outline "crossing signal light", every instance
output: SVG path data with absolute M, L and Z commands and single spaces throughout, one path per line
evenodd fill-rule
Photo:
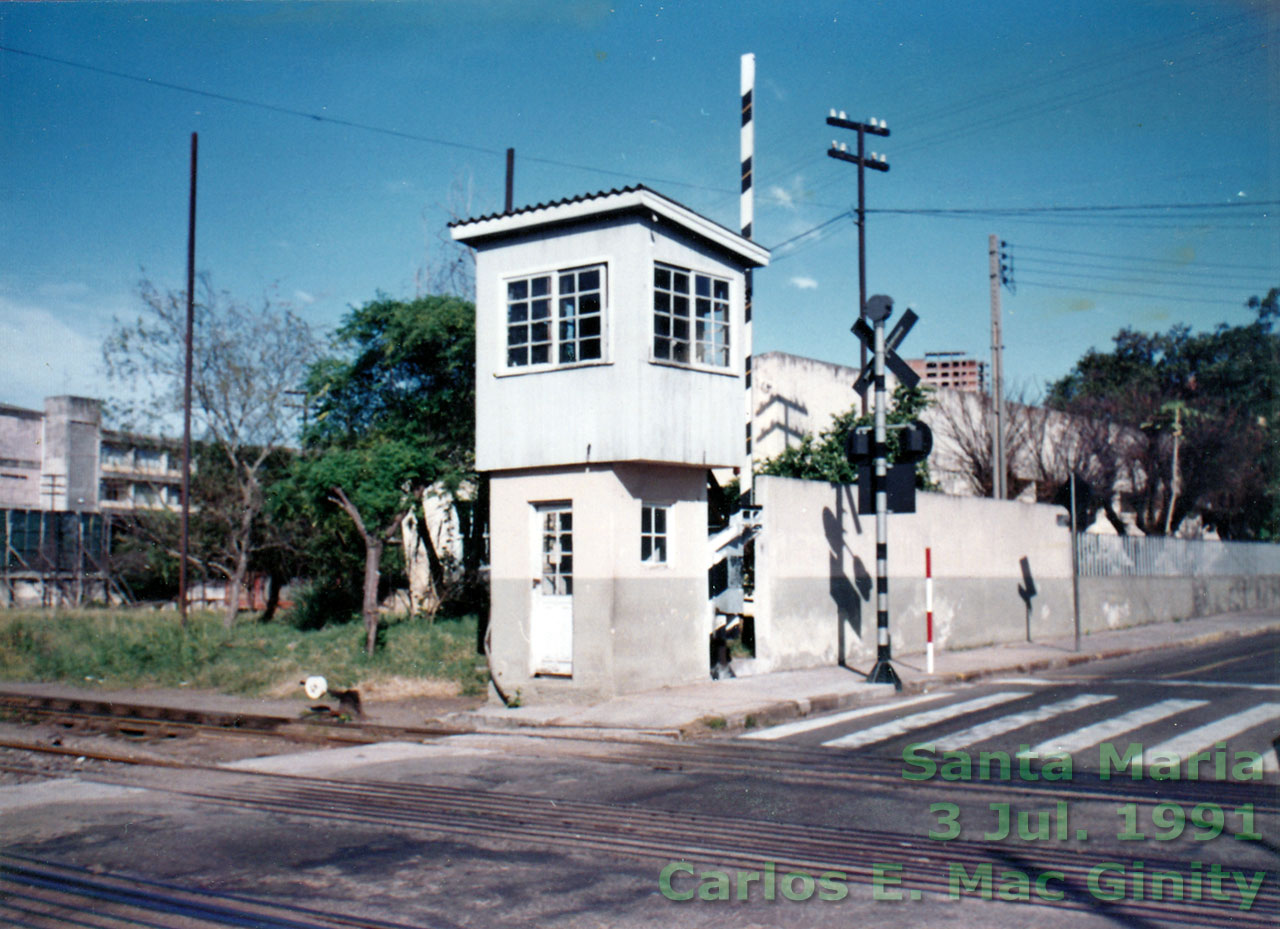
M 932 450 L 933 442 L 932 432 L 928 425 L 919 421 L 912 421 L 903 429 L 899 431 L 899 450 L 896 459 L 897 463 L 914 463 L 926 459 Z

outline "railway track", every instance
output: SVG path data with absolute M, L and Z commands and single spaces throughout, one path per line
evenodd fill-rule
M 201 734 L 223 736 L 255 736 L 307 743 L 366 744 L 393 739 L 418 740 L 460 734 L 467 730 L 437 726 L 411 727 L 381 725 L 364 722 L 347 722 L 322 717 L 298 718 L 272 715 L 184 709 L 150 704 L 48 696 L 7 691 L 0 693 L 0 715 L 19 721 L 40 722 L 82 732 L 104 732 L 134 738 L 171 738 Z
M 942 896 L 953 894 L 951 867 L 959 865 L 971 872 L 982 866 L 1061 871 L 1066 899 L 1051 906 L 1111 914 L 1135 926 L 1176 925 L 1229 925 L 1243 929 L 1269 928 L 1280 922 L 1280 898 L 1273 873 L 1247 913 L 1238 909 L 1235 901 L 1211 899 L 1102 902 L 1088 892 L 1087 874 L 1098 859 L 1069 849 L 1015 845 L 994 846 L 980 842 L 953 840 L 944 844 L 895 832 L 851 826 L 829 827 L 678 812 L 631 805 L 533 797 L 497 791 L 367 780 L 337 781 L 316 777 L 236 771 L 204 765 L 180 764 L 206 775 L 186 783 L 168 776 L 147 787 L 185 798 L 277 815 L 320 821 L 343 821 L 448 836 L 481 844 L 606 854 L 654 862 L 689 861 L 704 867 L 760 868 L 764 862 L 774 862 L 778 871 L 841 872 L 852 883 L 871 883 L 874 864 L 899 865 L 903 891 Z M 1146 871 L 1186 872 L 1186 861 L 1150 854 L 1160 848 L 1147 846 L 1142 854 Z M 87 779 L 137 785 L 137 781 L 95 774 Z
M 71 926 L 89 929 L 116 929 L 122 927 L 201 929 L 230 926 L 264 929 L 416 929 L 407 925 L 327 913 L 320 910 L 199 889 L 86 869 L 30 856 L 0 852 L 0 923 L 22 929 L 46 929 Z

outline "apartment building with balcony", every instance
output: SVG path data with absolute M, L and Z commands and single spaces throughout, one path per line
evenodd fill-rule
M 175 441 L 102 428 L 101 400 L 60 395 L 46 398 L 43 411 L 0 404 L 0 509 L 35 510 L 57 512 L 120 512 L 181 506 L 181 451 Z

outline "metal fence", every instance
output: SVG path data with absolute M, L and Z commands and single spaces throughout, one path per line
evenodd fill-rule
M 105 554 L 107 533 L 103 516 L 99 514 L 20 510 L 0 510 L 0 540 L 4 545 L 3 570 L 5 574 L 26 572 L 33 574 L 66 573 L 91 573 L 98 570 Z
M 1080 577 L 1130 576 L 1161 577 L 1280 575 L 1280 544 L 1260 542 L 1227 542 L 1155 537 L 1112 536 L 1084 533 L 1076 536 Z

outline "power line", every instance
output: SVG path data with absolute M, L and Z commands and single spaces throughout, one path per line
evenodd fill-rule
M 1139 297 L 1161 301 L 1169 301 L 1202 304 L 1227 305 L 1243 307 L 1245 303 L 1236 301 L 1205 299 L 1190 297 L 1171 296 L 1144 292 L 1089 288 L 1070 285 L 1054 284 L 1040 281 L 1028 280 L 1020 276 L 1018 283 L 1022 285 L 1082 293 L 1088 293 L 1106 295 Z
M 994 208 L 868 208 L 867 213 L 937 217 L 995 218 L 1006 219 L 1032 215 L 1142 212 L 1146 211 L 1191 210 L 1205 211 L 1252 206 L 1280 205 L 1279 200 L 1233 203 L 1175 203 L 1126 205 L 1050 206 Z M 784 241 L 772 246 L 771 250 L 782 249 L 852 214 L 849 209 L 844 211 Z M 1112 257 L 1102 253 L 1062 253 L 1081 254 L 1096 257 Z
M 1223 272 L 1219 270 L 1201 270 L 1125 267 L 1120 265 L 1056 260 L 1032 256 L 1020 258 L 1020 266 L 1026 265 L 1032 268 L 1042 268 L 1048 273 L 1068 273 L 1053 270 L 1060 267 L 1086 269 L 1104 273 L 1115 272 L 1158 273 L 1165 277 L 1210 279 L 1221 280 Z M 1276 273 L 1280 273 L 1280 268 L 1275 268 Z M 1267 273 L 1262 268 L 1258 273 Z
M 152 86 L 318 122 L 346 127 L 406 140 L 448 147 L 505 158 L 505 149 L 499 149 L 404 131 L 329 115 L 202 89 L 7 46 L 0 44 L 0 51 Z M 674 179 L 648 176 L 533 156 L 523 156 L 524 161 L 625 178 L 722 193 L 731 192 L 729 188 L 719 188 L 679 181 Z
M 1056 279 L 1061 278 L 1083 279 L 1088 281 L 1145 284 L 1191 290 L 1198 289 L 1208 289 L 1221 290 L 1223 286 L 1221 275 L 1215 275 L 1216 279 L 1199 281 L 1172 280 L 1126 275 L 1114 276 L 1106 271 L 1118 271 L 1123 269 L 1108 269 L 1093 272 L 1069 271 L 1031 267 L 1024 269 L 1034 274 L 1051 275 Z M 1019 269 L 1023 270 L 1023 263 L 1019 262 Z M 1154 273 L 1148 269 L 1149 273 Z
M 1117 260 L 1156 263 L 1186 267 L 1190 262 L 1174 259 L 1165 259 L 1148 257 L 1052 248 L 1052 247 L 1016 244 L 1012 246 L 1020 251 L 1028 251 L 1087 257 L 1108 258 Z M 1278 268 L 1272 267 L 1216 263 L 1202 266 L 1233 270 L 1254 271 L 1272 273 L 1276 272 Z M 1202 265 L 1197 260 L 1196 265 Z
M 1233 210 L 1238 208 L 1280 205 L 1280 200 L 1234 202 L 1166 203 L 1121 205 L 1109 204 L 1073 206 L 996 207 L 974 208 L 879 208 L 868 212 L 920 215 L 925 214 L 976 215 L 999 217 L 1044 213 L 1124 212 L 1182 210 Z

